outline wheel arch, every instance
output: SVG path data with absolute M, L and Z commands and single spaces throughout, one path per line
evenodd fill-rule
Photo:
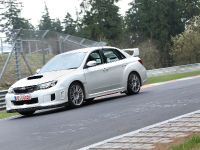
M 75 83 L 79 83 L 82 87 L 84 92 L 84 96 L 86 99 L 87 96 L 85 87 L 83 83 L 84 82 L 82 82 L 79 80 L 76 80 L 72 81 L 69 85 L 69 87 L 73 84 Z M 68 89 L 69 92 L 69 88 Z

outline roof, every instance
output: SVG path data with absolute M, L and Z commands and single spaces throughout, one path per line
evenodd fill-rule
M 114 47 L 108 46 L 104 46 L 102 47 L 91 47 L 79 49 L 74 50 L 63 53 L 60 55 L 65 54 L 72 53 L 83 52 L 87 53 L 92 51 L 97 50 L 104 48 L 112 48 L 117 49 Z

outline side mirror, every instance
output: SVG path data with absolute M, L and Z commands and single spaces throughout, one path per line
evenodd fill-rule
M 39 73 L 41 69 L 37 69 L 36 72 L 37 75 Z
M 96 61 L 90 61 L 87 63 L 87 67 L 93 67 L 97 65 Z

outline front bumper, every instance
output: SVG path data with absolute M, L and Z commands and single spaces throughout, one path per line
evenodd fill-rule
M 36 91 L 32 93 L 28 93 L 31 97 L 33 99 L 38 99 L 36 100 L 38 101 L 33 104 L 28 104 L 26 103 L 18 105 L 16 103 L 15 96 L 23 95 L 25 94 L 12 94 L 8 93 L 5 98 L 6 98 L 6 108 L 7 112 L 14 112 L 24 110 L 38 110 L 42 109 L 51 108 L 64 105 L 64 104 L 68 102 L 67 90 L 62 88 L 61 89 L 51 88 L 49 89 Z M 54 97 L 52 100 L 52 95 L 54 95 Z

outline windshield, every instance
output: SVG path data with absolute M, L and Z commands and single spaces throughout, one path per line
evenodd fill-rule
M 39 73 L 43 73 L 47 72 L 63 70 L 73 69 L 77 69 L 81 65 L 84 58 L 86 54 L 87 53 L 80 52 L 76 52 L 78 53 L 73 53 L 58 55 L 53 58 L 41 69 Z

